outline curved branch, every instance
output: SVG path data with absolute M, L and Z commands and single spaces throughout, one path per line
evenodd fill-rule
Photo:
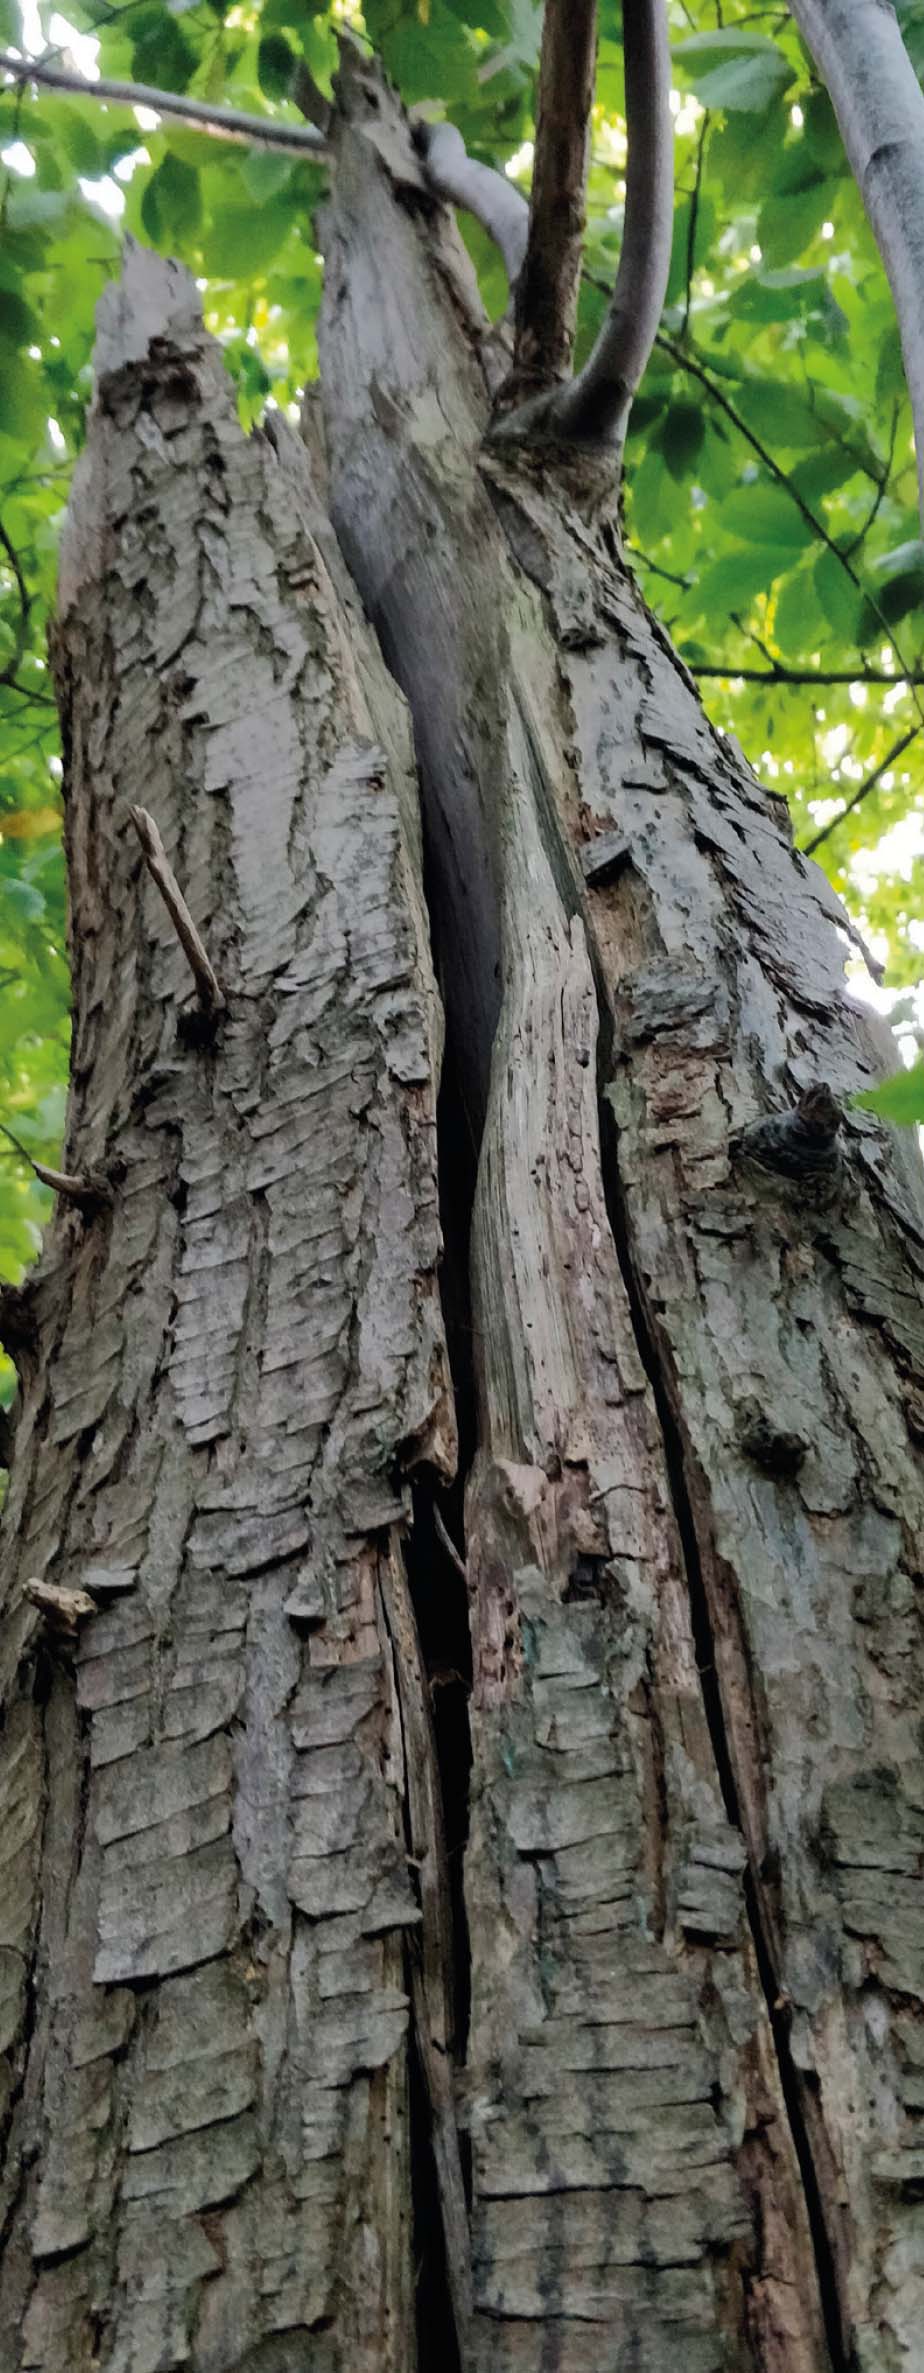
M 915 429 L 920 510 L 924 522 L 924 177 L 920 168 L 924 149 L 924 95 L 905 47 L 894 10 L 882 0 L 792 0 L 792 12 L 834 107 L 849 162 L 873 230 L 894 298 Z
M 414 140 L 431 186 L 438 195 L 470 212 L 499 247 L 512 293 L 518 281 L 526 253 L 530 211 L 520 191 L 503 174 L 469 157 L 461 134 L 449 123 L 433 125 L 419 119 L 414 126 Z
M 545 0 L 527 250 L 516 290 L 514 380 L 521 392 L 557 384 L 567 378 L 571 365 L 582 263 L 590 122 L 595 80 L 597 0 Z
M 133 107 L 143 106 L 170 120 L 191 123 L 202 132 L 233 141 L 280 150 L 300 156 L 324 157 L 328 149 L 324 135 L 312 126 L 295 126 L 148 85 L 102 77 L 92 81 L 70 68 L 59 67 L 41 59 L 21 58 L 5 51 L 0 54 L 0 71 L 22 86 L 27 82 L 48 90 Z

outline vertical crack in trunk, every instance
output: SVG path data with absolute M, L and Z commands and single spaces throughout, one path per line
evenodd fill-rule
M 610 1229 L 623 1280 L 639 1354 L 650 1384 L 661 1431 L 665 1465 L 688 1586 L 692 1628 L 704 1707 L 722 1796 L 729 1822 L 742 1834 L 748 1854 L 743 1879 L 745 1902 L 791 2135 L 799 2168 L 817 2276 L 822 2317 L 832 2373 L 851 2373 L 853 2358 L 842 2305 L 847 2245 L 827 2205 L 816 2159 L 832 2156 L 819 2114 L 807 2099 L 791 2049 L 787 2007 L 776 1976 L 772 1918 L 745 1823 L 717 1665 L 715 1626 L 697 1529 L 682 1430 L 657 1344 L 656 1331 L 634 1261 L 631 1228 L 621 1178 L 616 1126 L 605 1090 L 612 1071 L 612 1025 L 605 996 L 599 995 L 598 1086 L 602 1171 Z M 834 2199 L 832 2167 L 827 2199 Z
M 414 1522 L 404 1545 L 404 1563 L 419 1646 L 423 1720 L 439 1795 L 432 1823 L 445 1886 L 441 1973 L 446 2029 L 443 2045 L 434 2037 L 429 1988 L 420 1978 L 428 1947 L 411 1967 L 411 1991 L 416 2057 L 411 2099 L 418 2373 L 467 2373 L 471 2278 L 467 2214 L 470 2203 L 470 2156 L 455 2118 L 454 2072 L 464 2062 L 470 2010 L 470 1955 L 464 1884 L 464 1857 L 468 1836 L 471 1741 L 468 1707 L 472 1654 L 464 1554 L 464 1490 L 475 1444 L 476 1414 L 468 1267 L 468 1249 L 478 1154 L 451 1041 L 446 1048 L 438 1107 L 438 1143 L 443 1243 L 441 1290 L 459 1434 L 458 1473 L 437 1507 L 435 1482 L 428 1476 L 413 1483 Z M 407 1776 L 413 1855 L 414 1798 L 420 1775 Z M 413 1724 L 406 1721 L 405 1753 L 414 1754 Z

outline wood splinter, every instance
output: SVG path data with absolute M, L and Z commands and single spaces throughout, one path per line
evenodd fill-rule
M 96 1601 L 84 1590 L 48 1583 L 38 1578 L 29 1578 L 25 1584 L 25 1595 L 44 1618 L 50 1628 L 73 1637 L 82 1621 L 97 1611 Z
M 162 839 L 153 817 L 142 806 L 131 806 L 129 811 L 148 869 L 169 914 L 193 975 L 199 1006 L 204 1016 L 212 1022 L 226 1010 L 226 1000 L 168 860 Z

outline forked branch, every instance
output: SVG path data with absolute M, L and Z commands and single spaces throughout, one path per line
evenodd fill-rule
M 673 130 L 670 109 L 670 58 L 665 0 L 622 0 L 628 155 L 623 243 L 617 276 L 606 318 L 588 362 L 575 378 L 543 391 L 511 411 L 496 427 L 494 435 L 517 442 L 550 441 L 621 452 L 631 402 L 648 360 L 661 315 L 669 271 L 673 218 Z M 422 137 L 428 179 L 441 195 L 470 209 L 507 254 L 514 256 L 519 242 L 525 256 L 529 218 L 526 204 L 504 177 L 468 161 L 459 134 Z M 570 9 L 560 0 L 553 39 L 573 20 Z M 538 155 L 538 128 L 536 171 L 546 173 Z M 463 189 L 461 161 L 469 168 Z M 563 262 L 559 287 L 569 276 Z
M 904 44 L 894 9 L 883 0 L 792 0 L 792 13 L 832 100 L 849 162 L 878 245 L 895 304 L 914 423 L 921 518 L 924 523 L 924 127 L 924 95 Z
M 582 262 L 590 124 L 595 79 L 597 0 L 545 0 L 527 251 L 516 289 L 514 381 L 524 392 L 553 386 L 565 380 L 570 372 Z

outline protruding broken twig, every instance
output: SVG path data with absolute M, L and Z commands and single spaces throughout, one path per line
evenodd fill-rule
M 795 1108 L 760 1121 L 740 1133 L 735 1145 L 736 1153 L 763 1168 L 800 1181 L 829 1177 L 838 1170 L 839 1156 L 837 1141 L 844 1115 L 828 1084 L 821 1081 L 803 1092 Z
M 25 1595 L 42 1615 L 50 1628 L 74 1637 L 80 1623 L 97 1611 L 96 1602 L 86 1591 L 49 1583 L 37 1578 L 29 1578 L 25 1584 Z
M 71 1202 L 89 1215 L 111 1203 L 113 1198 L 111 1182 L 100 1172 L 89 1172 L 82 1175 L 66 1173 L 36 1160 L 7 1124 L 0 1122 L 0 1131 L 9 1141 L 37 1179 L 62 1199 Z
M 170 916 L 193 975 L 198 1001 L 203 1014 L 211 1021 L 225 1011 L 225 997 L 168 860 L 158 828 L 150 813 L 140 806 L 133 806 L 129 811 L 146 863 Z

